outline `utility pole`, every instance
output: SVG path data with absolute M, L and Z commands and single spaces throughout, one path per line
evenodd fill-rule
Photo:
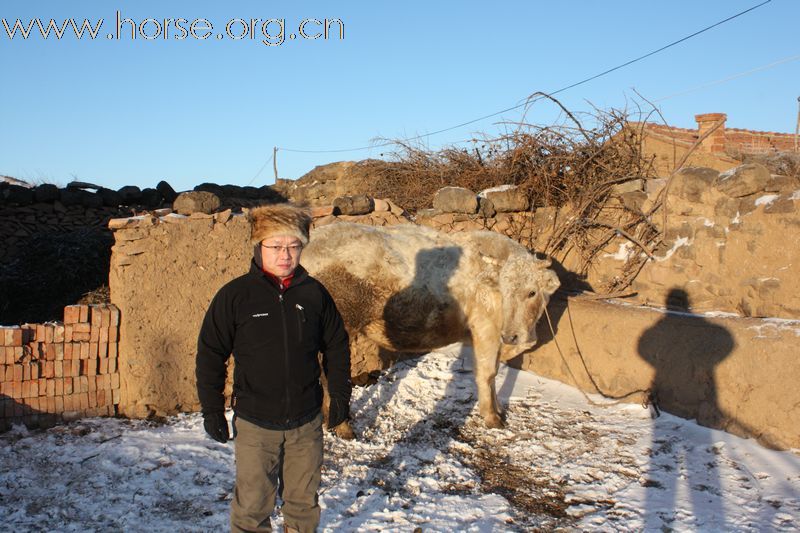
M 276 145 L 273 150 L 273 167 L 274 171 L 275 183 L 277 183 L 278 179 L 277 158 L 278 147 Z
M 799 95 L 797 99 L 798 101 L 798 113 L 796 126 L 795 139 L 794 148 L 795 152 L 798 152 L 798 137 L 800 137 L 800 97 Z

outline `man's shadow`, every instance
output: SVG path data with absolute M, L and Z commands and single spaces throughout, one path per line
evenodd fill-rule
M 725 415 L 718 404 L 715 369 L 732 351 L 734 344 L 731 334 L 725 329 L 689 312 L 691 307 L 687 293 L 678 287 L 669 291 L 665 304 L 668 312 L 656 324 L 644 332 L 638 343 L 638 353 L 655 371 L 651 388 L 658 407 L 683 418 L 695 418 L 701 426 L 720 427 Z M 646 491 L 646 529 L 668 527 L 677 515 L 693 516 L 699 525 L 725 525 L 724 500 L 713 446 L 711 430 L 700 428 L 690 441 L 676 438 L 674 424 L 661 418 L 654 421 L 649 469 L 645 483 Z M 687 491 L 691 509 L 683 509 L 678 494 Z

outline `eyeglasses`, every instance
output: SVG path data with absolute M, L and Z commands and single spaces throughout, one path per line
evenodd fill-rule
M 297 255 L 303 249 L 303 245 L 291 245 L 287 246 L 271 245 L 262 245 L 261 246 L 271 252 L 271 253 L 278 254 L 282 252 L 288 252 L 292 255 Z

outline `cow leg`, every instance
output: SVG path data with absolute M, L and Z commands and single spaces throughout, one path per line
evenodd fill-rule
M 475 376 L 478 393 L 479 411 L 488 428 L 504 428 L 496 395 L 495 380 L 498 371 L 499 361 L 499 340 L 495 342 L 476 339 L 473 344 L 475 357 Z

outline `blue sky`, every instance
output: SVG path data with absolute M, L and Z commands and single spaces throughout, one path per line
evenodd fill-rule
M 164 178 L 181 191 L 206 181 L 258 186 L 273 183 L 272 147 L 311 150 L 331 150 L 367 146 L 377 138 L 407 138 L 443 129 L 516 105 L 535 91 L 551 92 L 656 49 L 757 4 L 764 0 L 652 1 L 461 1 L 351 2 L 61 1 L 3 0 L 0 15 L 11 27 L 16 19 L 93 20 L 105 19 L 97 40 L 77 39 L 69 33 L 59 40 L 38 35 L 10 40 L 0 24 L 0 117 L 0 174 L 63 185 L 76 179 L 114 188 L 129 184 L 151 187 Z M 633 108 L 634 89 L 657 104 L 670 125 L 693 128 L 695 113 L 727 112 L 729 127 L 794 132 L 800 93 L 800 42 L 797 38 L 800 1 L 774 0 L 758 9 L 646 59 L 558 95 L 564 105 L 577 112 L 600 108 Z M 169 39 L 130 39 L 130 24 L 121 40 L 106 38 L 115 31 L 117 11 L 139 24 L 148 19 L 208 19 L 215 27 L 208 39 L 173 39 L 179 32 L 171 22 Z M 380 156 L 386 148 L 339 153 L 300 153 L 278 150 L 279 177 L 297 178 L 318 164 Z M 265 46 L 257 22 L 254 39 L 217 39 L 229 20 L 285 18 L 285 40 L 280 46 Z M 502 122 L 521 120 L 521 109 L 423 139 L 432 149 L 503 129 Z M 303 19 L 341 19 L 345 38 L 288 39 Z M 528 112 L 527 121 L 547 125 L 559 117 L 554 105 L 539 101 Z M 786 59 L 781 64 L 706 87 L 701 86 Z M 159 28 L 149 21 L 144 32 L 152 38 Z M 314 35 L 319 27 L 309 22 L 305 34 Z M 266 29 L 275 36 L 280 26 L 274 22 Z M 230 30 L 238 36 L 243 27 L 236 22 Z

